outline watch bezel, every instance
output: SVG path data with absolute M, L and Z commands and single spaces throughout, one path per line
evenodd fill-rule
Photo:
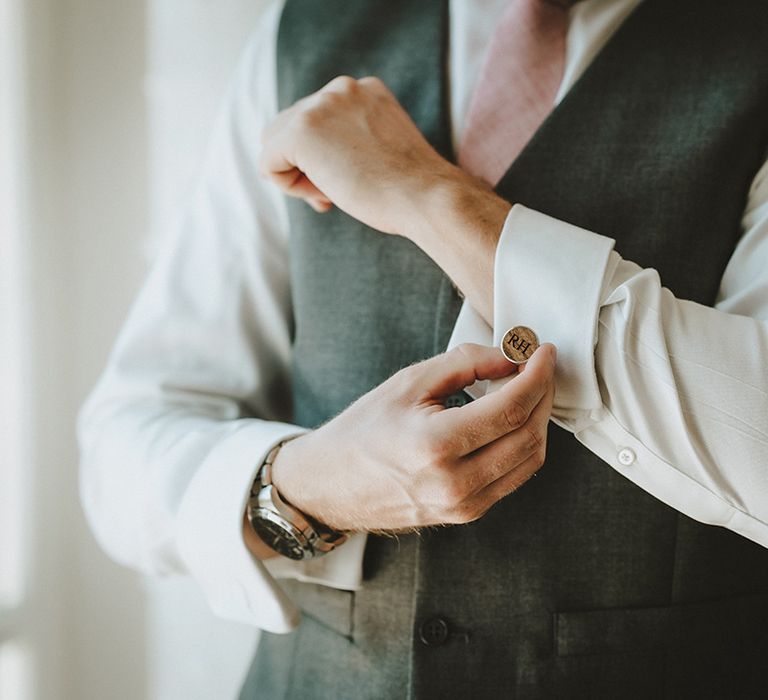
M 308 558 L 311 546 L 307 537 L 301 530 L 274 510 L 257 505 L 255 506 L 249 504 L 247 511 L 248 519 L 252 529 L 272 549 L 282 555 L 297 561 Z M 259 529 L 262 522 L 267 522 L 275 526 L 280 530 L 285 541 L 296 545 L 294 547 L 290 547 L 291 551 L 300 551 L 302 556 L 292 556 L 276 549 L 269 543 L 264 540 Z

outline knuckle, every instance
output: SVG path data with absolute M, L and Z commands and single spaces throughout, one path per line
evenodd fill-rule
M 340 75 L 332 80 L 327 87 L 346 92 L 353 92 L 357 87 L 358 83 L 359 82 L 352 77 L 347 75 Z
M 360 86 L 380 95 L 388 94 L 389 91 L 385 83 L 377 76 L 367 76 L 357 81 Z
M 359 79 L 361 84 L 379 87 L 384 85 L 383 81 L 378 77 L 374 75 L 369 75 Z
M 511 431 L 518 430 L 524 425 L 528 417 L 528 411 L 524 404 L 518 400 L 512 399 L 504 408 L 504 417 Z
M 524 447 L 526 454 L 538 453 L 545 444 L 546 440 L 543 432 L 538 427 L 527 425 L 522 429 L 524 432 Z
M 538 469 L 544 466 L 547 456 L 546 443 L 537 450 L 534 457 L 535 463 L 536 468 Z
M 324 116 L 332 112 L 341 108 L 347 100 L 346 93 L 341 93 L 336 91 L 323 93 L 319 96 L 317 105 L 316 112 Z

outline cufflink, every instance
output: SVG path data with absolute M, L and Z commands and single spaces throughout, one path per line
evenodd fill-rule
M 500 342 L 500 348 L 507 359 L 514 364 L 519 365 L 526 363 L 539 346 L 539 341 L 537 336 L 533 330 L 524 326 L 515 326 L 507 331 Z

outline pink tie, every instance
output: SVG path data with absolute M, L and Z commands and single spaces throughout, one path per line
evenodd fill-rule
M 459 154 L 459 164 L 467 171 L 493 185 L 497 183 L 551 111 L 563 76 L 565 59 L 565 44 L 568 22 L 568 8 L 551 0 L 510 0 L 493 34 L 476 89 L 471 100 Z

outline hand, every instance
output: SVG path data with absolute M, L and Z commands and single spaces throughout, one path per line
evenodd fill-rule
M 493 319 L 493 261 L 498 238 L 511 205 L 496 195 L 491 188 L 441 157 L 429 144 L 383 81 L 372 77 L 358 80 L 342 76 L 284 111 L 264 130 L 260 166 L 263 173 L 289 195 L 303 199 L 320 213 L 335 205 L 360 221 L 384 233 L 402 235 L 420 246 L 448 275 L 489 324 Z
M 402 234 L 406 224 L 402 218 L 404 201 L 436 181 L 463 177 L 460 170 L 441 157 L 428 143 L 409 116 L 382 81 L 372 76 L 358 80 L 342 75 L 279 114 L 275 121 L 264 130 L 260 164 L 262 172 L 289 195 L 305 199 L 316 210 L 322 212 L 335 205 L 357 219 L 382 232 Z
M 554 393 L 555 349 L 543 344 L 520 373 L 514 376 L 500 389 L 462 407 L 444 409 L 443 399 L 479 379 L 502 378 L 516 371 L 498 349 L 468 344 L 400 371 L 324 426 L 284 445 L 273 465 L 273 481 L 280 494 L 296 507 L 332 528 L 351 531 L 399 531 L 437 524 L 466 523 L 479 518 L 499 500 L 523 485 L 544 463 L 547 429 Z

